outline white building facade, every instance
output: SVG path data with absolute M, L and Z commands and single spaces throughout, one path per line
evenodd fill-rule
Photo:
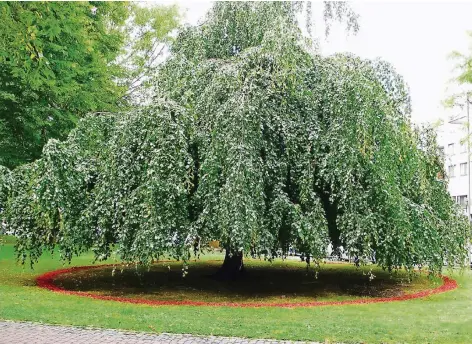
M 467 134 L 464 125 L 458 124 L 450 124 L 448 123 L 441 126 L 438 131 L 438 144 L 443 151 L 444 155 L 445 170 L 448 178 L 448 190 L 453 200 L 463 208 L 465 214 L 469 213 L 469 220 L 472 213 L 468 204 L 470 198 L 469 191 L 469 187 L 471 180 L 469 168 L 470 158 L 468 160 L 468 149 L 466 140 Z

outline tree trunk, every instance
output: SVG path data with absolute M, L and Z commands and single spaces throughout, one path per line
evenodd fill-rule
M 245 274 L 245 271 L 243 261 L 243 252 L 239 252 L 231 254 L 228 250 L 226 250 L 225 257 L 223 264 L 216 273 L 215 276 L 217 279 L 226 280 L 232 280 L 240 278 Z
M 341 245 L 339 228 L 337 226 L 337 218 L 338 212 L 336 203 L 332 203 L 329 198 L 329 193 L 321 192 L 319 195 L 325 212 L 328 228 L 329 236 L 332 242 L 333 246 L 333 250 L 337 248 Z

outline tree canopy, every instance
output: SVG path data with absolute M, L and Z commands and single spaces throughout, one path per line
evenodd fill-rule
M 298 4 L 271 3 L 217 3 L 200 26 L 184 28 L 173 45 L 171 55 L 153 81 L 156 93 L 151 106 L 115 114 L 92 115 L 82 119 L 64 142 L 49 140 L 39 160 L 4 173 L 5 221 L 18 238 L 17 251 L 20 259 L 36 261 L 45 248 L 59 247 L 63 258 L 69 260 L 76 254 L 92 249 L 100 260 L 116 255 L 125 261 L 149 263 L 165 255 L 188 260 L 195 238 L 204 242 L 220 240 L 230 257 L 250 253 L 272 259 L 293 245 L 317 261 L 325 256 L 328 243 L 346 248 L 353 255 L 375 257 L 378 264 L 388 269 L 426 265 L 433 272 L 440 271 L 444 263 L 464 263 L 466 243 L 470 235 L 468 222 L 448 195 L 443 167 L 433 130 L 426 128 L 413 128 L 410 121 L 410 100 L 407 86 L 391 65 L 379 60 L 372 61 L 345 54 L 326 57 L 312 52 L 297 23 Z M 345 7 L 341 7 L 334 18 L 352 18 Z
M 143 74 L 147 74 L 163 44 L 171 39 L 171 33 L 178 23 L 178 12 L 176 6 L 143 8 L 131 3 L 121 2 L 79 2 L 75 3 L 61 2 L 1 2 L 0 7 L 0 164 L 12 167 L 39 157 L 43 146 L 49 138 L 65 139 L 79 118 L 89 112 L 104 111 L 116 111 L 129 102 L 130 93 L 142 84 Z M 143 62 L 143 55 L 150 58 Z

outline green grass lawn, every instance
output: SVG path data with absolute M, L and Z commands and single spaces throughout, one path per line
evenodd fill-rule
M 46 323 L 101 327 L 154 332 L 166 332 L 282 339 L 342 342 L 348 343 L 357 342 L 377 343 L 381 342 L 436 343 L 470 343 L 472 339 L 472 275 L 469 271 L 451 274 L 459 283 L 459 288 L 454 291 L 417 300 L 380 304 L 319 307 L 309 308 L 242 308 L 175 306 L 152 306 L 128 304 L 89 299 L 77 296 L 63 295 L 40 289 L 35 286 L 34 278 L 41 273 L 63 267 L 58 258 L 46 253 L 32 271 L 15 263 L 13 247 L 10 241 L 0 248 L 0 319 L 33 321 Z M 74 259 L 73 265 L 90 265 L 92 257 L 87 255 Z

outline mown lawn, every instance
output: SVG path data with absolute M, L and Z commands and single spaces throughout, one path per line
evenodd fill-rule
M 432 343 L 470 343 L 472 339 L 472 275 L 470 271 L 451 274 L 459 282 L 459 288 L 454 291 L 417 300 L 380 304 L 319 307 L 311 308 L 242 308 L 175 306 L 156 306 L 136 305 L 89 299 L 77 296 L 62 295 L 40 289 L 35 286 L 34 278 L 41 273 L 63 267 L 59 259 L 46 253 L 32 271 L 15 263 L 13 245 L 9 242 L 0 248 L 0 319 L 33 321 L 46 323 L 102 327 L 141 331 L 223 335 L 232 336 L 354 343 L 362 342 L 373 343 L 385 342 Z M 92 256 L 83 256 L 73 260 L 73 265 L 90 265 Z

